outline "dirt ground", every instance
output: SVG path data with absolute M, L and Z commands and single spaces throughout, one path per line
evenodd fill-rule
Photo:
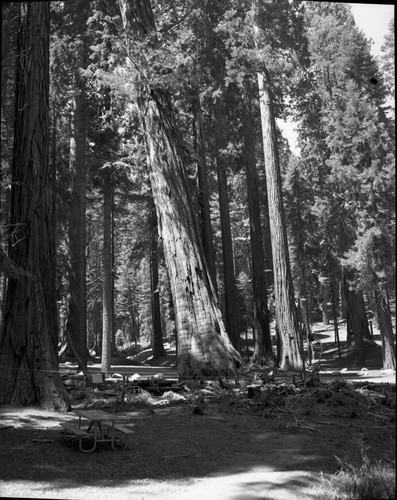
M 285 374 L 262 385 L 251 398 L 246 387 L 230 390 L 215 383 L 191 386 L 189 390 L 163 396 L 143 391 L 139 394 L 127 394 L 125 406 L 115 403 L 111 390 L 88 389 L 98 397 L 91 400 L 91 405 L 124 414 L 133 432 L 128 449 L 113 450 L 104 443 L 93 453 L 81 453 L 76 442 L 63 440 L 58 423 L 77 419 L 71 414 L 54 414 L 35 407 L 15 408 L 7 406 L 0 407 L 0 497 L 82 499 L 206 499 L 234 500 L 257 499 L 302 499 L 319 498 L 317 487 L 322 474 L 333 474 L 339 466 L 337 458 L 350 462 L 359 461 L 363 451 L 372 460 L 395 461 L 395 382 L 379 373 L 375 379 L 352 383 L 342 376 L 330 376 L 329 372 L 339 373 L 342 368 L 357 372 L 358 367 L 347 364 L 353 354 L 343 350 L 341 359 L 335 358 L 328 330 L 324 329 L 321 340 L 326 376 L 318 382 L 313 378 L 305 388 Z M 381 365 L 381 349 L 374 347 L 367 347 L 368 369 L 379 369 Z M 74 407 L 84 404 L 84 390 L 78 383 L 69 389 L 74 399 Z M 260 383 L 261 374 L 243 379 L 243 384 Z

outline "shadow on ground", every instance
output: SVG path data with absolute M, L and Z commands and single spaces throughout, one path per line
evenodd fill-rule
M 151 482 L 176 482 L 180 484 L 187 484 L 205 477 L 218 484 L 220 478 L 229 477 L 228 483 L 236 494 L 243 488 L 248 488 L 254 492 L 264 488 L 269 480 L 278 489 L 293 489 L 301 482 L 307 484 L 307 473 L 324 469 L 334 469 L 337 464 L 331 450 L 326 450 L 322 441 L 302 433 L 280 433 L 276 422 L 256 416 L 239 415 L 235 410 L 231 415 L 217 412 L 212 415 L 193 415 L 190 408 L 181 406 L 167 412 L 159 410 L 155 415 L 137 415 L 130 420 L 134 430 L 129 449 L 112 450 L 105 443 L 92 453 L 79 452 L 77 442 L 65 442 L 57 428 L 58 422 L 71 418 L 70 415 L 41 416 L 39 412 L 33 412 L 19 416 L 15 415 L 15 427 L 0 429 L 0 478 L 4 483 L 33 482 L 47 491 L 74 488 L 118 488 L 132 483 L 141 485 Z

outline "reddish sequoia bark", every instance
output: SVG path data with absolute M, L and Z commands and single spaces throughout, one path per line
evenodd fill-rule
M 157 86 L 151 88 L 140 73 L 136 86 L 141 123 L 145 132 L 152 189 L 170 282 L 174 307 L 177 336 L 178 362 L 178 375 L 183 378 L 206 374 L 223 374 L 236 375 L 236 364 L 241 363 L 240 355 L 233 347 L 225 330 L 210 277 L 208 266 L 203 256 L 203 249 L 193 211 L 192 202 L 169 93 Z M 139 42 L 150 36 L 151 42 L 155 44 L 155 26 L 150 0 L 118 0 L 126 33 Z M 146 71 L 143 63 L 140 71 Z

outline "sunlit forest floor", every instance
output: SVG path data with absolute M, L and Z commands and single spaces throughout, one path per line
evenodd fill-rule
M 372 325 L 373 339 L 376 345 L 365 343 L 365 362 L 362 366 L 356 364 L 354 346 L 347 344 L 346 320 L 338 320 L 339 349 L 336 341 L 333 322 L 328 325 L 321 323 L 313 324 L 313 331 L 315 338 L 313 345 L 314 351 L 312 366 L 319 365 L 320 376 L 323 381 L 342 375 L 344 379 L 361 381 L 366 380 L 378 381 L 380 383 L 395 382 L 394 374 L 381 373 L 382 365 L 382 356 L 381 337 L 376 325 Z M 175 345 L 167 342 L 163 345 L 167 355 L 159 358 L 153 358 L 151 347 L 142 350 L 137 354 L 112 358 L 112 367 L 146 365 L 160 367 L 176 368 L 176 354 Z M 243 335 L 241 340 L 242 344 L 242 357 L 248 363 L 254 348 L 252 334 L 248 333 L 247 337 Z M 271 324 L 273 348 L 276 346 L 275 325 Z M 250 370 L 260 372 L 268 372 L 270 369 L 253 366 Z M 91 358 L 91 365 L 100 365 L 100 358 Z M 305 354 L 307 357 L 307 345 L 304 341 Z
M 298 499 L 337 498 L 324 490 L 324 481 L 340 470 L 343 463 L 359 468 L 364 463 L 372 470 L 382 463 L 394 476 L 395 452 L 396 390 L 394 377 L 381 374 L 381 346 L 368 345 L 366 349 L 366 371 L 354 365 L 354 352 L 347 349 L 341 323 L 341 360 L 334 344 L 333 327 L 317 324 L 314 331 L 320 343 L 316 345 L 316 358 L 322 359 L 319 377 L 307 374 L 306 383 L 285 372 L 272 377 L 264 371 L 254 369 L 240 376 L 240 387 L 232 381 L 212 380 L 192 381 L 163 390 L 158 378 L 144 387 L 131 383 L 121 402 L 119 380 L 109 380 L 101 384 L 87 383 L 79 377 L 64 377 L 74 408 L 99 408 L 127 416 L 129 428 L 134 431 L 127 449 L 112 450 L 104 443 L 93 453 L 81 453 L 76 442 L 65 442 L 61 435 L 59 422 L 77 420 L 72 414 L 54 414 L 32 407 L 22 408 L 0 407 L 0 496 L 39 498 L 92 499 L 103 498 L 170 499 Z M 152 363 L 150 351 L 140 353 L 139 363 Z M 174 354 L 168 345 L 169 354 L 161 362 L 171 366 Z M 374 329 L 375 341 L 379 333 Z

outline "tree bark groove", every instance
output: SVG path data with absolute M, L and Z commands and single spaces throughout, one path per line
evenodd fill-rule
M 16 265 L 33 276 L 8 279 L 4 329 L 0 341 L 0 403 L 29 404 L 40 404 L 47 409 L 66 411 L 69 407 L 69 399 L 58 371 L 58 333 L 55 288 L 55 241 L 53 232 L 52 189 L 52 176 L 49 167 L 48 148 L 49 128 L 48 101 L 49 95 L 49 2 L 22 2 L 20 6 L 16 99 L 16 111 L 12 173 L 11 208 L 9 244 L 9 257 Z
M 304 369 L 302 340 L 300 336 L 289 258 L 284 211 L 281 187 L 282 183 L 276 139 L 276 132 L 274 114 L 272 108 L 272 100 L 270 90 L 269 76 L 261 72 L 257 74 L 262 126 L 263 142 L 268 199 L 273 262 L 276 315 L 276 319 L 280 335 L 281 351 L 280 368 L 302 370 Z
M 165 258 L 169 275 L 176 322 L 178 359 L 178 374 L 180 378 L 189 378 L 193 376 L 221 374 L 236 375 L 236 368 L 242 361 L 240 355 L 233 347 L 225 330 L 213 287 L 199 234 L 198 225 L 194 217 L 192 201 L 173 112 L 169 92 L 158 87 L 153 88 L 144 82 L 141 74 L 140 81 L 136 83 L 139 113 L 146 140 L 151 183 L 159 227 L 159 233 L 162 238 Z M 149 0 L 130 1 L 126 0 L 119 0 L 124 25 L 127 35 L 132 36 L 137 40 L 145 39 L 149 34 L 154 41 L 155 29 L 153 14 Z

